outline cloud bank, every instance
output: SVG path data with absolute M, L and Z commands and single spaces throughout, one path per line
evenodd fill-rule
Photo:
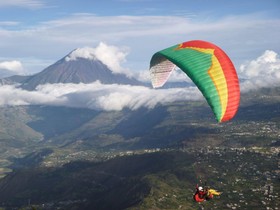
M 175 101 L 194 100 L 198 100 L 202 99 L 202 95 L 199 93 L 198 89 L 194 87 L 186 89 L 181 88 L 165 89 L 159 89 L 157 90 L 141 86 L 119 85 L 115 84 L 109 85 L 104 85 L 99 82 L 95 82 L 90 84 L 48 84 L 39 86 L 36 91 L 27 91 L 9 85 L 1 86 L 0 91 L 0 105 L 44 105 L 63 106 L 79 108 L 88 108 L 97 110 L 114 111 L 119 111 L 125 108 L 133 110 L 143 107 L 152 108 L 159 104 L 167 104 Z

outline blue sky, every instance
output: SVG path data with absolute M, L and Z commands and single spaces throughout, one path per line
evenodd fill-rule
M 169 46 L 193 39 L 200 39 L 213 42 L 226 51 L 232 59 L 237 68 L 244 63 L 249 62 L 261 55 L 267 50 L 272 50 L 276 53 L 280 53 L 280 0 L 236 0 L 232 1 L 222 0 L 174 0 L 170 1 L 164 0 L 96 0 L 90 1 L 62 0 L 0 0 L 0 68 L 4 61 L 6 65 L 2 65 L 2 69 L 12 61 L 15 69 L 19 69 L 18 73 L 30 74 L 40 71 L 57 60 L 63 57 L 75 48 L 84 47 L 95 47 L 101 42 L 118 47 L 126 53 L 126 60 L 121 62 L 124 67 L 134 71 L 143 71 L 148 69 L 150 59 L 153 53 Z

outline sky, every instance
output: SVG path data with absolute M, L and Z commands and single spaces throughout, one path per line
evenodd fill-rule
M 280 84 L 280 0 L 236 0 L 232 1 L 226 0 L 126 0 L 94 0 L 90 1 L 62 0 L 0 0 L 0 76 L 5 76 L 11 74 L 29 75 L 37 73 L 62 58 L 75 49 L 87 49 L 97 52 L 109 65 L 118 66 L 117 70 L 136 75 L 143 80 L 148 80 L 149 64 L 151 57 L 155 52 L 176 44 L 191 40 L 204 40 L 212 42 L 220 47 L 228 54 L 235 66 L 240 78 L 247 78 L 246 83 L 242 84 L 242 90 L 257 87 L 261 87 L 272 84 L 276 85 Z M 14 94 L 15 87 L 5 87 L 0 88 L 0 95 L 5 92 L 5 98 L 0 99 L 0 104 L 15 104 L 34 103 L 28 94 L 51 94 L 47 95 L 59 100 L 55 102 L 59 104 L 69 100 L 70 94 L 53 95 L 52 91 L 46 92 L 47 86 L 39 88 L 38 92 L 26 93 L 20 92 L 15 95 L 28 95 L 29 99 L 20 98 L 15 101 L 9 98 L 9 94 Z M 126 98 L 134 98 L 135 91 Z M 178 75 L 174 73 L 173 78 Z M 93 103 L 88 100 L 88 104 Z

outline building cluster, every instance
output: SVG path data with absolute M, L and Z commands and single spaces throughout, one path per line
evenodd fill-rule
M 250 206 L 254 205 L 259 209 L 278 210 L 280 205 L 280 187 L 279 183 L 280 175 L 280 160 L 279 156 L 280 148 L 276 147 L 262 148 L 264 147 L 252 147 L 248 149 L 244 147 L 238 148 L 221 148 L 217 147 L 213 148 L 208 147 L 196 151 L 198 154 L 198 163 L 202 166 L 200 167 L 208 168 L 208 176 L 212 178 L 216 176 L 215 181 L 218 187 L 227 189 L 227 192 L 223 194 L 227 197 L 229 203 L 225 203 L 228 209 L 246 209 Z

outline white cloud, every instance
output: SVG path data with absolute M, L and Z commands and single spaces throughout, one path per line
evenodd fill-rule
M 165 104 L 176 101 L 195 100 L 201 100 L 202 96 L 196 87 L 186 88 L 162 89 L 153 89 L 141 86 L 119 85 L 114 84 L 112 85 L 105 85 L 98 82 L 90 84 L 48 84 L 39 86 L 36 91 L 28 91 L 16 88 L 12 86 L 0 86 L 0 105 L 30 105 L 28 104 L 62 106 L 86 108 L 109 111 L 118 111 L 127 108 L 134 110 L 141 107 L 154 108 L 158 103 Z
M 75 60 L 78 58 L 82 58 L 91 60 L 95 60 L 96 59 L 95 50 L 93 48 L 87 47 L 83 47 L 85 48 L 79 48 L 70 53 L 65 59 L 66 61 L 70 61 Z
M 260 88 L 263 87 L 267 87 L 280 86 L 280 59 L 277 53 L 273 51 L 269 50 L 266 50 L 261 56 L 256 59 L 251 61 L 246 64 L 241 65 L 240 70 L 240 78 L 245 79 L 245 83 L 244 81 L 241 86 L 242 90 L 243 91 Z
M 0 104 L 1 106 L 6 105 L 28 105 L 32 104 L 34 105 L 38 104 L 53 105 L 62 105 L 64 100 L 63 97 L 57 97 L 50 94 L 46 94 L 42 92 L 38 91 L 28 91 L 17 88 L 13 86 L 7 85 L 3 85 L 5 86 L 0 86 Z
M 128 54 L 127 49 L 122 49 L 119 47 L 114 46 L 105 44 L 106 43 L 101 42 L 96 48 L 87 47 L 81 48 L 79 48 L 73 51 L 70 55 L 66 57 L 66 61 L 76 60 L 78 58 L 83 58 L 93 60 L 97 59 L 99 60 L 109 67 L 109 69 L 116 73 L 124 73 L 128 74 L 128 71 L 121 67 L 121 64 L 126 61 L 125 58 Z
M 6 61 L 0 62 L 0 71 L 2 70 L 6 70 L 12 72 L 10 73 L 18 74 L 22 74 L 23 72 L 23 67 L 21 62 L 19 61 L 14 60 L 12 61 Z
M 36 9 L 40 8 L 44 6 L 44 2 L 41 0 L 0 0 L 0 7 L 22 7 L 32 9 Z

